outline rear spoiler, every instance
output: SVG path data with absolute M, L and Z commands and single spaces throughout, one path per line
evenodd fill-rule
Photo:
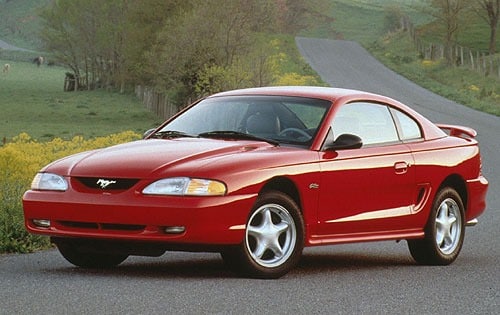
M 453 136 L 462 138 L 466 137 L 467 138 L 474 138 L 477 136 L 477 132 L 474 129 L 467 127 L 456 125 L 440 124 L 436 124 L 436 126 L 448 133 L 451 136 Z

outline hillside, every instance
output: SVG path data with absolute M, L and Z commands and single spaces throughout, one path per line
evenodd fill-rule
M 38 17 L 37 11 L 42 7 L 46 6 L 51 0 L 0 0 L 0 38 L 12 45 L 31 50 L 39 50 L 41 43 L 38 38 L 37 33 L 40 26 L 40 20 Z
M 388 7 L 398 7 L 408 14 L 415 25 L 420 25 L 420 35 L 429 40 L 438 41 L 437 31 L 439 28 L 428 15 L 417 10 L 422 4 L 422 0 L 331 0 L 334 4 L 334 10 L 331 15 L 335 18 L 334 28 L 337 34 L 329 34 L 320 26 L 314 30 L 305 32 L 301 35 L 331 38 L 335 36 L 351 40 L 355 40 L 365 45 L 370 43 L 384 35 L 384 19 Z M 0 0 L 0 39 L 19 47 L 34 50 L 40 49 L 41 43 L 36 33 L 41 25 L 38 16 L 38 10 L 48 4 L 52 0 Z M 488 25 L 477 15 L 471 17 L 472 22 L 470 26 L 464 28 L 458 38 L 459 44 L 468 47 L 483 50 L 487 45 L 489 33 Z M 500 51 L 500 40 L 497 44 Z

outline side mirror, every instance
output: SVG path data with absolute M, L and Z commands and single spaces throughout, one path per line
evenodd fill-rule
M 150 135 L 157 129 L 155 128 L 151 128 L 153 129 L 149 129 L 143 133 L 142 138 L 143 139 L 147 138 Z
M 361 138 L 358 136 L 351 134 L 341 134 L 332 144 L 327 147 L 327 150 L 335 150 L 356 149 L 361 148 L 363 143 Z

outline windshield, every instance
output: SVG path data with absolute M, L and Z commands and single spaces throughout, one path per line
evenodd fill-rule
M 162 128 L 158 133 L 172 133 L 215 138 L 249 139 L 248 135 L 263 139 L 280 144 L 287 144 L 307 146 L 311 143 L 330 105 L 330 101 L 298 97 L 268 96 L 229 96 L 205 99 L 192 107 Z

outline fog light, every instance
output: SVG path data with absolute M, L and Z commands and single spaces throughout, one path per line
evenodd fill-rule
M 168 234 L 180 234 L 186 231 L 184 226 L 169 226 L 164 228 L 164 232 Z
M 42 219 L 33 219 L 32 222 L 38 227 L 45 228 L 49 228 L 51 224 L 50 220 Z

